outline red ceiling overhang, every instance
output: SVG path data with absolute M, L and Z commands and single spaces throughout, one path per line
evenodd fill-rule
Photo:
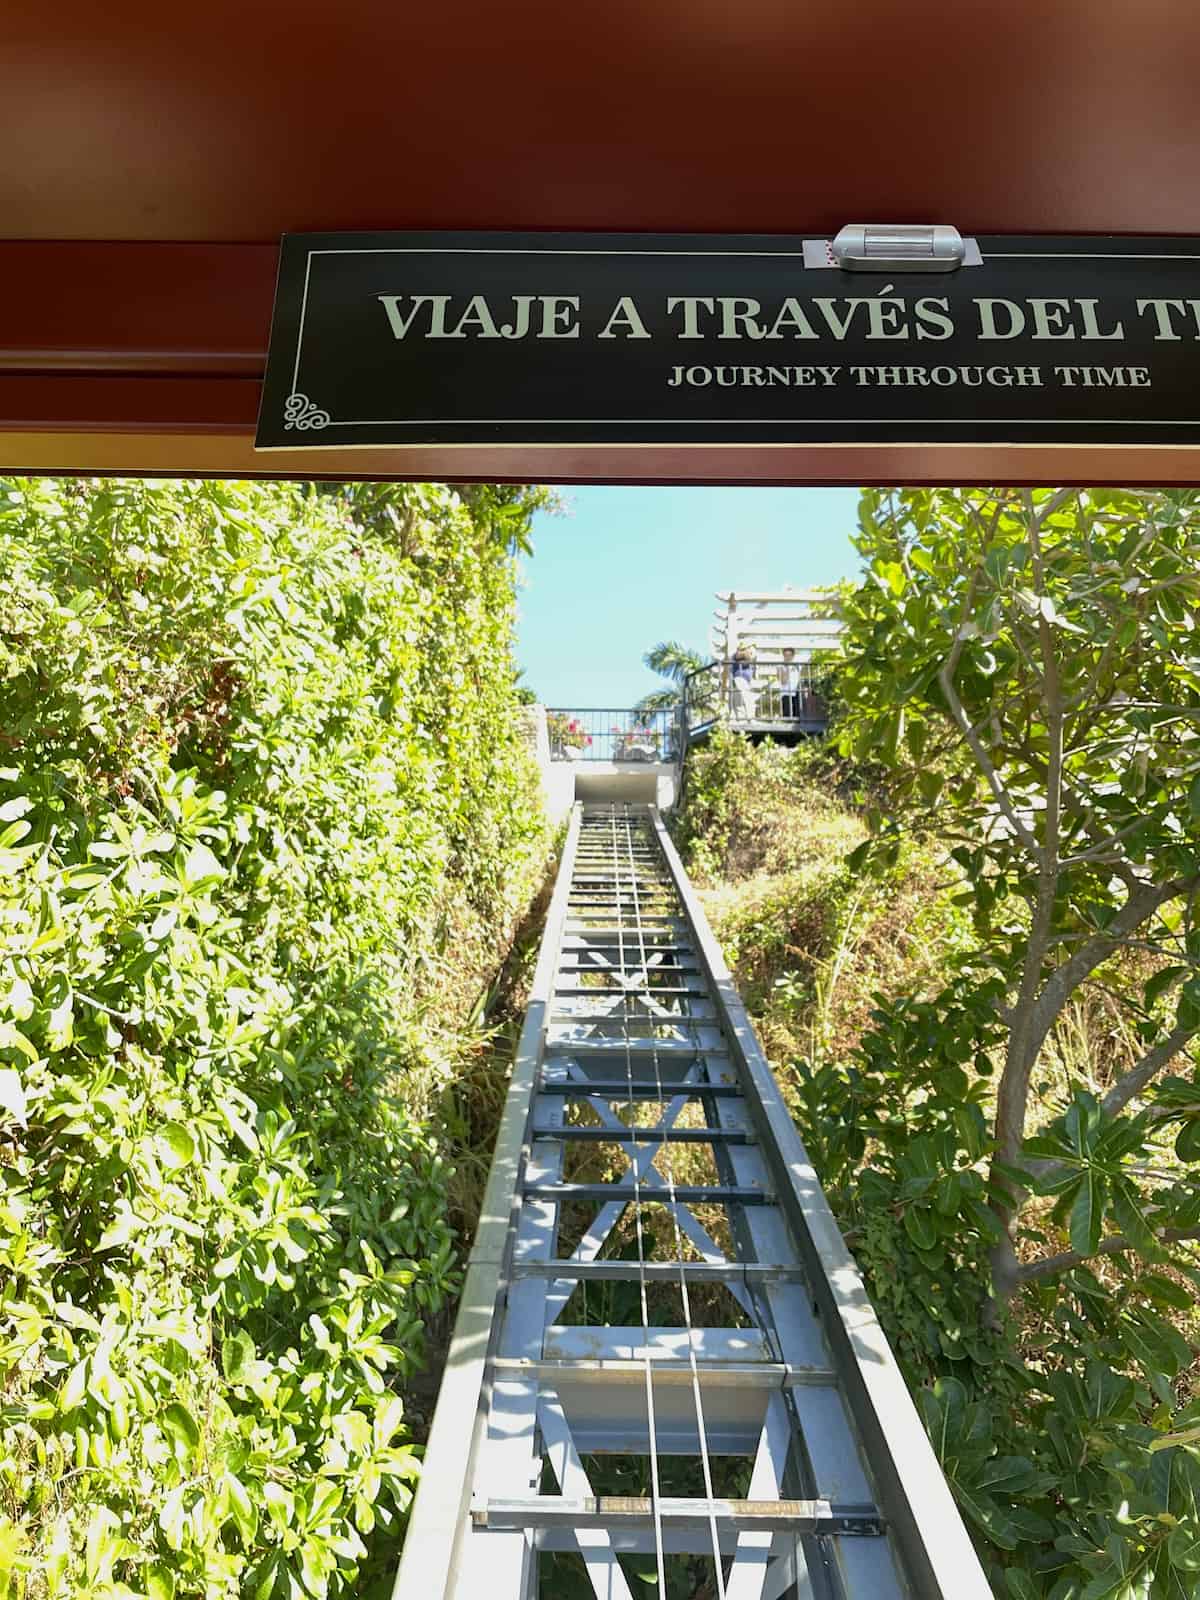
M 626 0 L 622 3 L 402 6 L 391 0 L 344 0 L 340 6 L 224 0 L 195 8 L 22 1 L 6 15 L 0 139 L 0 466 L 263 470 L 250 445 L 270 313 L 277 238 L 284 230 L 414 227 L 829 233 L 848 220 L 948 221 L 967 232 L 1200 233 L 1200 10 L 1187 0 L 1125 6 L 1019 0 L 968 4 L 770 0 Z M 320 461 L 321 470 L 445 475 L 826 480 L 904 476 L 1082 476 L 1180 481 L 1200 477 L 1190 451 L 1056 452 L 983 453 L 957 450 L 763 450 L 723 456 L 675 451 L 566 452 L 549 461 L 515 451 L 370 452 Z M 313 471 L 312 465 L 272 456 L 270 471 Z

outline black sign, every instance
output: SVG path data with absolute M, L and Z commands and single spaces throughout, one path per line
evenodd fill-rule
M 982 263 L 944 275 L 914 272 L 855 273 L 806 263 L 801 237 L 388 233 L 287 236 L 283 242 L 273 328 L 256 444 L 261 449 L 428 444 L 1094 443 L 1193 444 L 1200 441 L 1200 239 L 980 237 Z

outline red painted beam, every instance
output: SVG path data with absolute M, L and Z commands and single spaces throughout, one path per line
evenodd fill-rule
M 253 240 L 273 245 L 283 231 L 389 228 L 545 228 L 648 231 L 781 232 L 874 220 L 949 222 L 974 233 L 1200 233 L 1199 8 L 1193 0 L 1098 4 L 1095 0 L 736 0 L 523 0 L 515 6 L 488 0 L 220 0 L 164 6 L 160 0 L 43 0 L 4 7 L 0 151 L 0 236 L 15 238 Z
M 278 250 L 270 245 L 0 241 L 0 374 L 160 374 L 260 379 L 265 363 Z M 36 404 L 49 396 L 49 390 L 29 391 Z M 95 420 L 107 421 L 112 413 L 102 410 Z M 12 418 L 0 401 L 0 415 Z

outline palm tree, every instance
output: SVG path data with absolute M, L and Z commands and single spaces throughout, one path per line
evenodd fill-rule
M 643 660 L 646 666 L 669 680 L 671 686 L 649 692 L 639 701 L 634 709 L 639 713 L 674 709 L 682 699 L 684 683 L 689 675 L 707 665 L 707 658 L 677 641 L 661 641 L 644 654 Z

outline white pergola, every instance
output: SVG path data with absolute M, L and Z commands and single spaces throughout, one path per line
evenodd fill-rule
M 767 662 L 781 659 L 784 648 L 794 649 L 796 661 L 809 662 L 815 654 L 836 648 L 843 627 L 840 619 L 829 612 L 836 607 L 836 596 L 832 590 L 787 588 L 777 591 L 717 591 L 716 598 L 722 604 L 714 610 L 708 643 L 715 659 L 727 662 L 740 645 L 752 645 L 757 660 Z

